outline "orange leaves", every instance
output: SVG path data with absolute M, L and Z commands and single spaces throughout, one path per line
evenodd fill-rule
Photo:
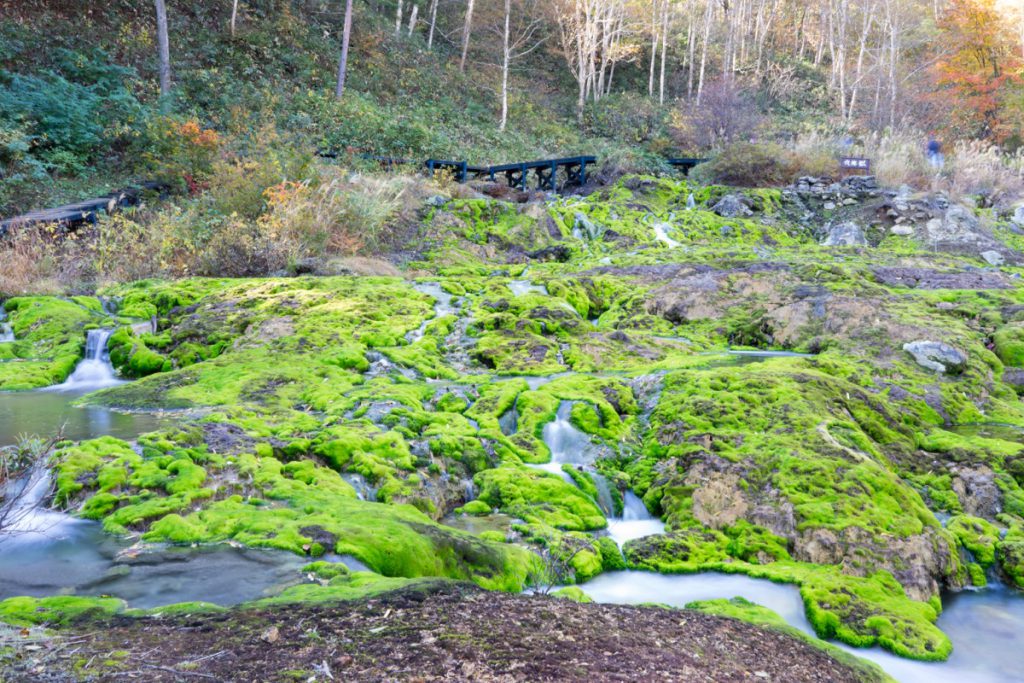
M 934 95 L 948 112 L 948 127 L 958 133 L 1004 141 L 1007 136 L 1006 120 L 1015 118 L 1021 105 L 1020 91 L 1024 86 L 1024 63 L 1021 59 L 1011 30 L 996 7 L 995 0 L 952 0 L 939 23 L 946 52 L 935 66 L 937 81 L 942 89 Z

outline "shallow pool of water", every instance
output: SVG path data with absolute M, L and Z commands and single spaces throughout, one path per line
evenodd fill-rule
M 227 606 L 275 594 L 287 587 L 304 581 L 300 570 L 308 560 L 287 552 L 239 548 L 223 545 L 192 548 L 170 547 L 136 553 L 123 541 L 105 534 L 97 523 L 67 518 L 67 522 L 54 527 L 44 534 L 9 538 L 0 543 L 0 599 L 23 595 L 40 597 L 63 594 L 94 596 L 107 595 L 125 599 L 131 607 L 150 608 L 179 602 L 204 601 Z
M 126 413 L 99 406 L 77 407 L 70 404 L 90 390 L 72 391 L 39 390 L 27 392 L 0 392 L 0 447 L 16 443 L 20 435 L 30 434 L 48 438 L 55 435 L 63 428 L 63 437 L 73 440 L 87 439 L 105 435 L 126 439 L 132 439 L 143 433 L 168 425 L 170 418 L 166 415 L 151 413 Z

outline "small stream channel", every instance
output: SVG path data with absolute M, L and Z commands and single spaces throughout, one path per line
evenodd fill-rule
M 124 599 L 133 607 L 148 608 L 179 602 L 204 601 L 228 606 L 278 593 L 286 587 L 304 581 L 300 570 L 307 560 L 291 553 L 221 545 L 201 547 L 133 547 L 128 541 L 105 534 L 99 523 L 79 519 L 43 506 L 52 484 L 48 471 L 38 470 L 10 486 L 28 489 L 9 518 L 10 526 L 0 537 L 0 599 L 16 596 L 81 595 L 108 595 Z M 79 440 L 108 435 L 132 441 L 140 434 L 169 425 L 169 418 L 154 413 L 124 413 L 101 407 L 74 407 L 73 401 L 93 391 L 123 383 L 114 372 L 106 349 L 111 330 L 89 331 L 85 356 L 65 383 L 44 389 L 24 392 L 0 392 L 0 447 L 15 444 L 23 434 L 50 438 L 62 430 L 65 438 Z

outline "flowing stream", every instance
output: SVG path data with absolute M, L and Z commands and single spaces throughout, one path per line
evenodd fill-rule
M 548 293 L 546 286 L 534 284 L 532 282 L 524 280 L 508 281 L 508 286 L 514 297 L 522 296 L 531 293 L 541 294 L 546 296 Z
M 456 308 L 453 304 L 453 295 L 446 293 L 438 283 L 417 283 L 412 286 L 417 291 L 426 294 L 434 298 L 434 317 L 424 320 L 418 329 L 408 333 L 405 338 L 412 344 L 424 336 L 428 324 L 441 317 L 452 315 L 456 312 Z
M 997 583 L 986 589 L 943 595 L 944 610 L 937 624 L 952 640 L 955 649 L 949 660 L 943 663 L 920 662 L 895 656 L 879 648 L 860 649 L 834 643 L 851 653 L 878 664 L 900 683 L 1002 683 L 1022 680 L 1020 644 L 1024 628 L 1024 602 L 1019 594 Z M 667 575 L 632 570 L 602 574 L 580 587 L 597 602 L 624 604 L 654 603 L 682 607 L 693 601 L 723 598 L 741 597 L 775 611 L 789 624 L 810 635 L 815 634 L 805 615 L 803 603 L 797 587 L 745 576 L 710 572 L 688 575 Z

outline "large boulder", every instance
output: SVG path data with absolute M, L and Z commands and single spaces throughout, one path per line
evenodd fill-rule
M 740 195 L 734 194 L 728 194 L 723 197 L 712 207 L 712 211 L 718 215 L 725 218 L 745 218 L 753 215 L 748 199 Z
M 826 236 L 822 241 L 822 246 L 867 246 L 867 240 L 862 229 L 854 222 L 848 221 L 830 227 Z
M 922 340 L 904 344 L 903 349 L 912 355 L 917 363 L 922 366 L 940 373 L 957 374 L 966 367 L 967 357 L 964 353 L 946 343 Z
M 1020 228 L 1024 228 L 1024 203 L 1015 208 L 1011 216 L 1011 220 L 1016 226 Z

